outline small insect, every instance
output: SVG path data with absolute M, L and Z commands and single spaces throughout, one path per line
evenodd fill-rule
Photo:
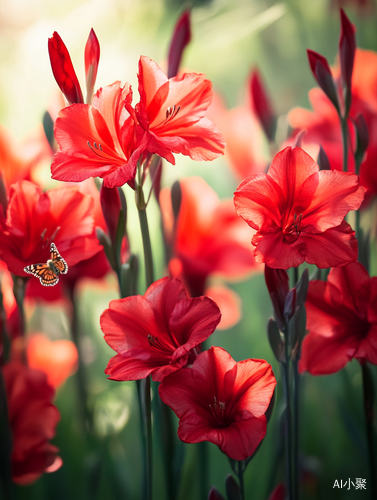
M 46 263 L 33 264 L 24 268 L 24 272 L 31 274 L 39 279 L 41 284 L 45 286 L 53 286 L 57 284 L 59 280 L 58 276 L 61 274 L 66 274 L 68 271 L 68 266 L 65 260 L 61 256 L 58 251 L 54 243 L 51 243 L 50 247 L 51 257 Z

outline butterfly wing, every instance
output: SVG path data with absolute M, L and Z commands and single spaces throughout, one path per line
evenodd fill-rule
M 52 259 L 54 265 L 61 275 L 62 274 L 66 274 L 68 271 L 68 266 L 66 262 L 61 256 L 58 251 L 55 244 L 51 243 L 50 249 L 51 255 L 51 261 Z
M 36 277 L 40 279 L 40 283 L 45 286 L 54 286 L 59 280 L 59 279 L 50 268 L 47 264 L 32 264 L 32 265 L 25 267 L 24 270 L 27 273 L 31 274 Z

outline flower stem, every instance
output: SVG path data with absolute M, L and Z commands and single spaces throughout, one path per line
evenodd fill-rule
M 75 288 L 70 286 L 67 292 L 71 305 L 71 317 L 70 326 L 72 339 L 76 347 L 78 354 L 78 368 L 76 376 L 78 397 L 78 405 L 80 413 L 82 425 L 82 429 L 85 435 L 88 425 L 90 432 L 92 429 L 92 417 L 87 405 L 88 395 L 85 373 L 85 367 L 83 361 L 83 355 L 81 345 L 79 330 L 77 299 L 75 296 Z
M 366 427 L 368 447 L 369 461 L 370 470 L 371 488 L 370 498 L 373 499 L 377 498 L 377 476 L 376 474 L 377 466 L 375 454 L 374 438 L 373 419 L 374 389 L 372 376 L 367 363 L 361 363 L 363 383 L 364 407 L 366 422 Z
M 244 474 L 245 468 L 243 468 L 243 463 L 242 461 L 238 461 L 238 473 L 237 473 L 239 480 L 240 492 L 241 496 L 241 500 L 245 500 L 244 481 Z
M 146 500 L 152 500 L 153 460 L 152 437 L 151 393 L 150 388 L 150 375 L 145 379 L 140 381 L 139 390 L 139 399 L 142 421 L 144 440 L 144 493 L 143 498 Z M 142 237 L 144 256 L 146 283 L 147 288 L 153 284 L 154 280 L 154 273 L 152 251 L 146 209 L 142 190 L 140 185 L 139 196 L 137 203 L 140 226 Z
M 19 318 L 19 331 L 21 336 L 24 336 L 26 331 L 25 314 L 24 308 L 25 286 L 26 282 L 24 278 L 17 276 L 13 276 L 13 284 L 14 282 L 13 291 L 14 295 L 17 306 Z
M 345 117 L 340 117 L 341 127 L 343 142 L 343 171 L 346 172 L 348 171 L 348 135 L 347 120 L 347 116 L 343 116 Z
M 293 480 L 293 485 L 295 492 L 295 498 L 299 498 L 299 392 L 300 386 L 299 388 L 300 377 L 298 369 L 298 360 L 296 359 L 292 361 L 294 374 L 294 383 L 293 406 L 294 429 L 293 444 L 293 471 L 294 475 Z
M 294 500 L 293 488 L 292 477 L 293 479 L 292 462 L 292 418 L 291 403 L 290 380 L 289 371 L 290 373 L 289 364 L 288 343 L 286 339 L 285 346 L 286 362 L 282 364 L 282 376 L 283 380 L 284 394 L 286 402 L 286 431 L 285 433 L 286 437 L 285 441 L 286 457 L 286 480 L 288 492 L 288 496 L 289 500 Z

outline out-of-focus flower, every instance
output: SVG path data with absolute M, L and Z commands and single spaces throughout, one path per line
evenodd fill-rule
M 132 93 L 129 83 L 122 88 L 119 81 L 110 85 L 98 90 L 93 99 L 92 105 L 84 104 L 76 104 L 61 110 L 55 124 L 55 137 L 59 145 L 60 150 L 55 154 L 51 168 L 52 178 L 59 180 L 76 182 L 98 176 L 104 179 L 105 187 L 121 186 L 134 178 L 137 161 L 143 150 L 135 147 L 134 136 L 135 123 L 126 109 L 131 105 Z
M 236 190 L 234 200 L 237 212 L 257 233 L 253 236 L 252 244 L 256 247 L 254 253 L 257 262 L 265 262 L 269 267 L 284 269 L 297 266 L 305 261 L 323 268 L 345 265 L 356 260 L 358 247 L 352 228 L 343 219 L 350 210 L 358 209 L 364 197 L 365 189 L 359 185 L 358 175 L 335 171 L 319 171 L 319 167 L 311 157 L 300 148 L 287 147 L 275 156 L 267 174 L 256 174 L 244 180 Z
M 75 344 L 71 341 L 66 339 L 62 340 L 50 341 L 44 334 L 32 334 L 26 341 L 26 353 L 28 364 L 31 368 L 38 369 L 46 373 L 48 382 L 52 387 L 57 388 L 64 383 L 66 379 L 77 371 L 78 359 L 78 353 Z
M 181 275 L 188 287 L 192 296 L 198 296 L 203 295 L 209 277 L 215 273 L 230 278 L 239 278 L 256 268 L 255 261 L 250 250 L 249 235 L 244 226 L 235 213 L 231 200 L 220 201 L 217 195 L 202 178 L 192 177 L 180 180 L 181 191 L 182 195 L 178 217 L 174 226 L 170 195 L 170 190 L 166 189 L 161 191 L 160 202 L 163 213 L 165 233 L 168 241 L 172 245 L 174 261 L 170 264 L 172 275 Z
M 84 101 L 80 85 L 77 77 L 68 51 L 63 41 L 58 33 L 54 32 L 52 37 L 48 39 L 48 49 L 52 70 L 56 81 L 67 100 L 69 104 L 78 103 L 83 103 Z
M 241 180 L 254 173 L 264 172 L 266 168 L 267 162 L 263 150 L 265 139 L 262 129 L 250 105 L 243 105 L 231 109 L 227 109 L 223 101 L 218 94 L 214 93 L 214 98 L 207 114 L 212 121 L 217 124 L 224 136 L 226 142 L 225 155 L 235 175 Z
M 280 483 L 281 484 L 278 484 L 272 492 L 268 499 L 269 500 L 284 500 L 286 497 L 286 490 L 284 484 Z
M 327 282 L 317 280 L 310 282 L 306 305 L 307 313 L 307 326 L 309 333 L 304 339 L 302 347 L 302 356 L 300 362 L 300 371 L 307 371 L 314 375 L 332 374 L 338 371 L 354 358 L 358 359 L 362 363 L 367 361 L 377 365 L 377 277 L 370 278 L 362 264 L 356 262 L 343 267 L 331 269 Z
M 169 79 L 155 62 L 143 55 L 139 62 L 139 70 L 138 74 L 140 101 L 135 108 L 136 118 L 143 132 L 146 144 L 145 149 L 151 153 L 155 153 L 164 158 L 174 165 L 176 161 L 172 153 L 180 153 L 198 161 L 212 160 L 223 154 L 225 145 L 223 136 L 214 124 L 205 116 L 212 99 L 212 84 L 203 74 L 185 73 Z
M 195 443 L 203 441 L 209 441 L 219 446 L 224 453 L 234 460 L 244 460 L 251 456 L 266 434 L 267 422 L 265 414 L 271 401 L 276 383 L 271 367 L 266 361 L 250 359 L 236 363 L 226 351 L 219 347 L 212 347 L 207 351 L 200 353 L 191 367 L 184 368 L 167 376 L 159 387 L 159 393 L 163 402 L 170 406 L 180 419 L 178 433 L 179 438 L 186 443 Z
M 354 120 L 360 113 L 364 117 L 369 133 L 369 145 L 364 159 L 360 169 L 360 182 L 367 190 L 367 195 L 377 195 L 377 171 L 375 167 L 377 159 L 377 54 L 371 51 L 356 49 L 352 80 L 352 102 L 349 116 Z M 294 134 L 300 129 L 308 130 L 302 142 L 304 150 L 314 155 L 314 147 L 318 152 L 318 148 L 321 144 L 329 159 L 331 168 L 341 170 L 343 165 L 342 154 L 342 138 L 341 129 L 337 112 L 329 100 L 320 89 L 315 88 L 308 93 L 314 112 L 297 107 L 289 113 L 288 118 L 290 125 L 295 129 Z M 354 171 L 354 163 L 353 154 L 348 154 L 348 171 Z M 353 124 L 349 121 L 349 137 L 354 138 Z M 335 69 L 334 74 L 339 74 L 339 69 Z
M 52 472 L 58 469 L 62 464 L 61 458 L 57 455 L 58 449 L 48 441 L 54 437 L 57 424 L 60 418 L 58 410 L 51 402 L 54 396 L 54 390 L 47 382 L 45 373 L 25 366 L 17 362 L 10 362 L 2 367 L 7 398 L 8 417 L 12 440 L 11 468 L 12 479 L 15 483 L 25 485 L 34 482 L 45 472 Z
M 133 296 L 122 299 L 113 300 L 101 316 L 100 322 L 105 340 L 118 354 L 110 360 L 105 371 L 109 378 L 115 380 L 134 380 L 143 379 L 151 373 L 153 380 L 160 381 L 168 374 L 188 364 L 190 351 L 206 340 L 214 331 L 220 320 L 221 314 L 216 304 L 209 297 L 188 298 L 185 289 L 179 280 L 167 278 L 162 278 L 150 286 L 144 296 Z
M 20 144 L 17 145 L 5 128 L 0 125 L 0 171 L 3 176 L 6 188 L 9 189 L 10 185 L 18 181 L 31 178 L 33 169 L 44 159 L 51 157 L 51 150 L 44 135 L 42 127 L 34 132 L 33 135 L 26 139 Z
M 89 258 L 101 250 L 94 233 L 93 206 L 93 199 L 80 193 L 76 187 L 66 187 L 52 190 L 42 193 L 38 186 L 28 181 L 22 181 L 11 186 L 10 197 L 6 217 L 0 228 L 0 255 L 12 273 L 19 276 L 27 276 L 23 268 L 28 265 L 47 261 L 50 256 L 50 243 L 54 242 L 68 265 L 72 266 L 83 260 Z

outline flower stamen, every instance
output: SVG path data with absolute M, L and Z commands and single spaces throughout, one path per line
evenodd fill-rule
M 180 106 L 176 106 L 174 103 L 173 107 L 168 107 L 166 111 L 166 117 L 164 123 L 165 124 L 169 121 L 170 121 L 175 117 L 176 117 L 179 112 L 181 108 Z

